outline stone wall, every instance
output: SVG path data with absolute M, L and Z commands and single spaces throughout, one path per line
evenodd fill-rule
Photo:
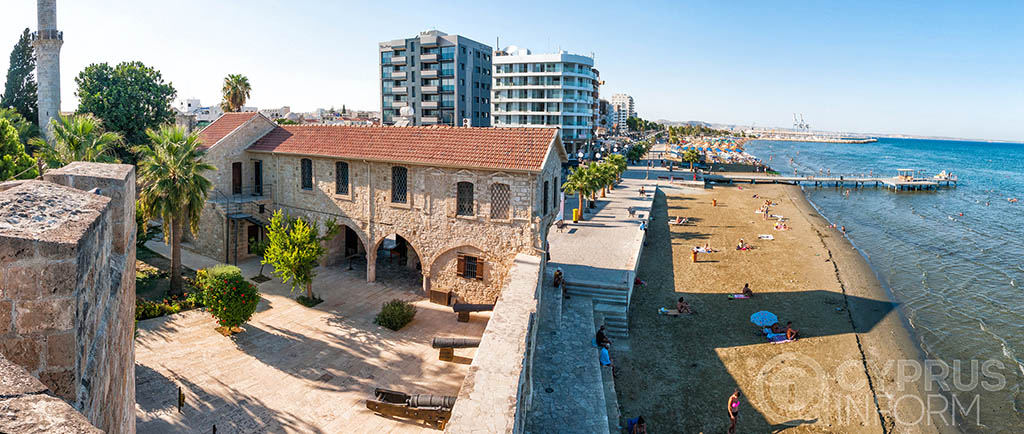
M 529 408 L 532 395 L 532 366 L 534 339 L 539 288 L 543 281 L 545 263 L 538 257 L 521 254 L 516 256 L 510 271 L 510 278 L 504 287 L 482 337 L 480 345 L 460 389 L 446 432 L 455 434 L 496 433 L 522 433 L 525 428 L 525 409 Z
M 3 282 L 0 294 L 0 353 L 38 377 L 53 393 L 67 401 L 97 426 L 109 432 L 130 433 L 135 431 L 134 404 L 134 310 L 135 222 L 134 217 L 135 175 L 133 166 L 90 163 L 74 163 L 64 168 L 48 172 L 44 181 L 28 181 L 0 192 L 0 270 Z
M 0 355 L 0 412 L 0 433 L 37 434 L 61 433 L 70 434 L 99 434 L 103 432 L 96 428 L 81 414 L 64 401 L 53 396 L 51 391 L 22 367 L 10 362 Z

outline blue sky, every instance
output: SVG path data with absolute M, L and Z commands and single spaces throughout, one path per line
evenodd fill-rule
M 158 2 L 118 0 L 58 1 L 58 27 L 66 34 L 62 54 L 62 109 L 75 109 L 73 77 L 89 63 L 139 60 L 160 70 L 177 88 L 179 97 L 197 97 L 209 104 L 218 102 L 220 82 L 227 73 L 245 73 L 253 86 L 251 105 L 270 107 L 289 105 L 300 112 L 320 107 L 378 108 L 377 42 L 411 36 L 432 27 L 494 45 L 496 39 L 540 52 L 562 49 L 581 54 L 594 53 L 603 78 L 602 97 L 623 91 L 634 96 L 640 116 L 651 119 L 696 120 L 764 126 L 791 126 L 793 112 L 802 113 L 812 127 L 836 131 L 892 133 L 1024 141 L 1024 2 L 643 2 L 554 2 L 548 1 L 407 3 L 395 0 L 386 2 L 231 0 Z M 0 69 L 6 72 L 10 48 L 24 27 L 36 28 L 35 0 L 5 0 L 0 20 Z

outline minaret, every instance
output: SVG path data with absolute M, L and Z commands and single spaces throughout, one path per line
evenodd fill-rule
M 38 31 L 33 35 L 33 44 L 35 51 L 37 67 L 39 127 L 48 141 L 52 139 L 52 133 L 49 128 L 50 120 L 59 116 L 60 106 L 60 78 L 59 55 L 63 40 L 62 32 L 57 30 L 56 21 L 56 0 L 37 0 Z

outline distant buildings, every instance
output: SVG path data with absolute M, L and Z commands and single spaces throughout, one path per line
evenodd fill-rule
M 619 128 L 624 128 L 626 124 L 626 120 L 630 117 L 635 117 L 636 115 L 635 107 L 633 98 L 627 94 L 620 93 L 612 95 L 612 101 L 616 114 L 616 122 Z
M 491 47 L 459 35 L 449 35 L 443 32 L 433 30 L 422 32 L 416 37 L 383 42 L 379 43 L 381 86 L 381 116 L 384 124 L 391 125 L 395 123 L 403 106 L 412 108 L 411 125 L 445 125 L 462 126 L 468 121 L 470 126 L 490 126 Z
M 561 138 L 570 158 L 576 158 L 579 151 L 590 151 L 586 147 L 594 137 L 596 93 L 599 81 L 592 57 L 563 52 L 555 54 L 532 54 L 529 50 L 512 47 L 496 52 L 493 60 L 494 82 L 492 95 L 493 109 L 492 114 L 494 127 L 558 127 L 562 129 Z

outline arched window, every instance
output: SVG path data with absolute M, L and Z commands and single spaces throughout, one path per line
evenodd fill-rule
M 408 185 L 407 186 L 408 176 L 408 170 L 406 167 L 398 166 L 392 166 L 392 184 L 391 199 L 393 203 L 406 203 L 407 199 Z
M 312 161 L 309 159 L 302 159 L 300 163 L 301 169 L 301 188 L 307 190 L 312 190 L 313 185 L 312 176 L 313 178 L 312 167 Z
M 473 193 L 473 184 L 469 182 L 457 182 L 457 215 L 464 216 L 470 216 L 474 215 L 474 208 L 473 204 L 474 200 Z
M 510 187 L 506 184 L 496 183 L 491 185 L 491 219 L 510 219 Z

